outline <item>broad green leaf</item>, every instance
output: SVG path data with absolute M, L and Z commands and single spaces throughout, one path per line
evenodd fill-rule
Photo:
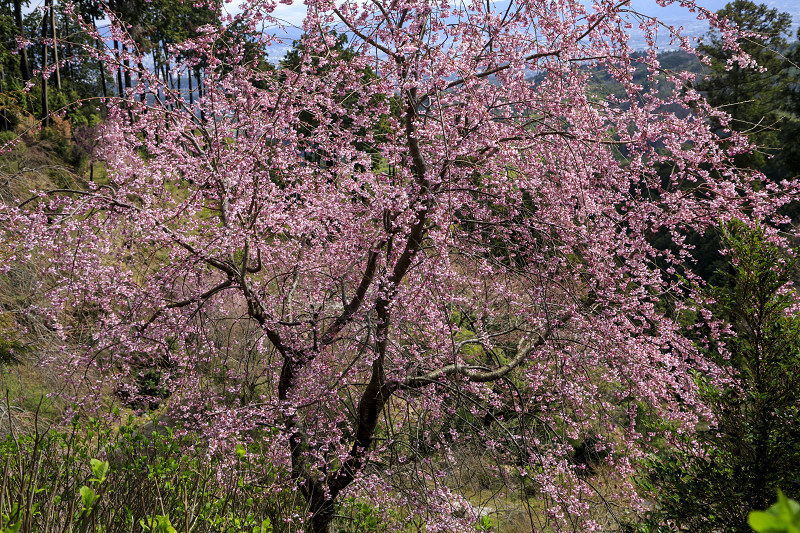
M 23 522 L 19 521 L 14 524 L 10 524 L 7 528 L 5 528 L 3 533 L 18 533 L 21 527 L 22 523 Z
M 273 529 L 269 518 L 265 518 L 262 522 L 260 526 L 253 527 L 253 533 L 272 533 Z
M 97 499 L 97 496 L 92 489 L 86 486 L 82 486 L 79 490 L 84 508 L 90 508 L 94 504 Z
M 749 514 L 748 521 L 752 529 L 758 533 L 778 533 L 783 531 L 782 525 L 783 521 L 770 512 L 764 511 L 754 511 Z
M 94 475 L 97 482 L 101 483 L 105 481 L 109 468 L 109 463 L 106 461 L 101 461 L 94 458 L 90 460 L 92 471 Z

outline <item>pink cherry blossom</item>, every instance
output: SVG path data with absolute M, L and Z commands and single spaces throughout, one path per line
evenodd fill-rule
M 385 509 L 391 506 L 424 518 L 428 531 L 471 531 L 477 517 L 470 501 L 444 482 L 443 461 L 468 446 L 485 448 L 526 483 L 534 483 L 549 507 L 540 527 L 599 529 L 590 505 L 598 490 L 572 458 L 573 441 L 594 437 L 613 468 L 605 500 L 642 508 L 630 476 L 656 436 L 640 415 L 663 419 L 663 425 L 690 434 L 704 411 L 692 373 L 720 374 L 685 336 L 678 319 L 699 297 L 686 235 L 731 219 L 771 222 L 778 207 L 797 197 L 797 183 L 760 185 L 765 177 L 733 167 L 732 157 L 751 148 L 736 132 L 721 141 L 710 124 L 728 119 L 691 88 L 692 74 L 662 71 L 655 50 L 635 55 L 628 43 L 630 28 L 640 28 L 654 47 L 656 31 L 665 32 L 687 52 L 696 53 L 679 31 L 630 10 L 626 2 L 598 1 L 591 8 L 576 0 L 454 3 L 428 0 L 308 0 L 299 68 L 261 71 L 238 43 L 280 44 L 273 2 L 250 1 L 229 23 L 205 27 L 173 52 L 192 51 L 190 59 L 173 58 L 177 70 L 205 64 L 204 95 L 191 106 L 150 72 L 137 72 L 140 82 L 127 97 L 111 101 L 101 136 L 109 180 L 79 190 L 39 191 L 32 200 L 0 209 L 1 226 L 15 256 L 38 262 L 50 306 L 42 312 L 70 349 L 54 360 L 74 394 L 88 399 L 112 392 L 133 407 L 159 402 L 217 447 L 248 438 L 270 439 L 273 463 L 286 468 L 308 504 L 311 532 L 326 533 L 339 495 L 360 493 Z M 169 399 L 143 394 L 139 375 L 155 368 Z M 736 35 L 710 12 L 687 0 L 680 3 L 721 30 L 733 49 Z M 597 94 L 594 80 L 607 73 L 621 88 L 613 95 Z M 116 25 L 112 37 L 127 43 L 129 65 L 140 64 L 135 43 Z M 355 57 L 338 54 L 332 31 L 347 35 Z M 674 246 L 663 251 L 652 244 L 655 234 L 669 234 Z M 113 69 L 124 58 L 93 52 Z M 647 84 L 633 81 L 644 68 Z

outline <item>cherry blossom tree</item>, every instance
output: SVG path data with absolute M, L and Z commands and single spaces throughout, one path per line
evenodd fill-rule
M 341 495 L 360 490 L 385 507 L 409 510 L 426 519 L 426 531 L 472 531 L 475 510 L 443 481 L 443 461 L 465 440 L 486 448 L 548 502 L 537 527 L 598 529 L 590 511 L 592 497 L 638 506 L 630 475 L 655 434 L 639 415 L 645 410 L 675 432 L 691 432 L 704 411 L 691 373 L 718 374 L 682 334 L 696 282 L 684 236 L 730 219 L 774 221 L 778 207 L 795 196 L 794 184 L 762 183 L 760 175 L 735 169 L 731 158 L 748 149 L 746 139 L 733 132 L 722 142 L 709 125 L 728 122 L 693 89 L 691 74 L 661 70 L 656 53 L 656 34 L 694 54 L 688 38 L 620 2 L 539 1 L 308 0 L 299 66 L 265 69 L 247 49 L 280 44 L 275 2 L 258 0 L 174 49 L 176 70 L 205 62 L 204 96 L 190 103 L 144 71 L 126 97 L 111 102 L 101 138 L 109 178 L 81 188 L 41 191 L 0 213 L 17 258 L 40 262 L 51 305 L 41 310 L 70 347 L 62 371 L 77 397 L 113 393 L 139 408 L 163 404 L 215 446 L 251 437 L 270 441 L 273 458 L 307 502 L 309 532 L 328 533 Z M 598 489 L 574 454 L 573 443 L 582 439 L 611 467 L 614 483 Z M 735 52 L 735 35 L 711 13 L 687 0 L 681 3 L 715 25 Z M 130 57 L 104 57 L 137 66 L 135 43 L 117 26 L 112 37 L 127 43 Z M 610 74 L 620 88 L 614 95 L 596 94 L 597 73 Z M 628 43 L 632 26 L 646 36 L 648 51 L 635 55 Z M 652 245 L 655 234 L 671 237 L 667 250 Z M 159 394 L 141 382 L 157 372 Z M 344 53 L 336 35 L 347 35 L 351 49 Z M 636 70 L 646 72 L 646 86 L 633 82 Z M 732 60 L 747 66 L 748 57 L 735 53 Z

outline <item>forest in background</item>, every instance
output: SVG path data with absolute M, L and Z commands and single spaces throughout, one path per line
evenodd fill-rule
M 6 395 L 3 418 L 3 481 L 0 490 L 0 531 L 298 531 L 286 518 L 307 514 L 309 500 L 285 481 L 287 473 L 267 459 L 270 428 L 259 428 L 228 454 L 214 454 L 201 432 L 187 431 L 163 412 L 172 394 L 165 381 L 169 366 L 144 367 L 133 382 L 134 392 L 108 387 L 103 403 L 121 421 L 110 427 L 97 418 L 75 416 L 65 426 L 51 426 L 77 409 L 57 397 L 63 384 L 41 360 L 55 356 L 60 340 L 45 319 L 27 311 L 42 306 L 37 287 L 47 283 L 40 270 L 18 261 L 0 276 L 0 358 Z M 695 273 L 706 281 L 716 303 L 711 311 L 734 328 L 724 350 L 704 341 L 706 332 L 688 329 L 682 333 L 720 364 L 733 368 L 731 389 L 719 389 L 697 374 L 700 393 L 719 425 L 659 443 L 636 479 L 629 479 L 651 504 L 647 509 L 604 504 L 604 491 L 599 489 L 594 518 L 608 531 L 749 531 L 747 513 L 773 504 L 779 488 L 790 497 L 800 497 L 800 322 L 784 289 L 799 278 L 796 263 L 770 241 L 771 233 L 730 222 L 686 238 L 693 247 Z M 172 111 L 204 97 L 207 64 L 188 49 L 175 48 L 202 26 L 218 24 L 215 9 L 165 1 L 113 3 L 107 7 L 123 21 L 141 56 L 134 56 L 122 41 L 100 41 L 87 35 L 59 5 L 50 0 L 45 8 L 22 16 L 21 2 L 5 3 L 0 14 L 0 144 L 10 143 L 0 157 L 0 198 L 9 205 L 21 202 L 35 189 L 88 189 L 106 184 L 106 162 L 97 152 L 97 134 L 106 117 L 105 102 L 122 95 L 146 104 L 158 101 Z M 737 0 L 725 8 L 741 29 L 770 35 L 763 43 L 755 39 L 743 45 L 765 71 L 725 67 L 729 56 L 718 36 L 710 36 L 700 50 L 711 59 L 708 66 L 682 51 L 662 52 L 658 57 L 664 76 L 686 70 L 702 73 L 695 87 L 715 107 L 731 113 L 730 128 L 745 134 L 759 149 L 735 156 L 736 167 L 763 173 L 770 182 L 790 181 L 800 175 L 800 53 L 795 36 L 787 34 L 792 19 L 763 5 Z M 426 442 L 413 453 L 447 463 L 445 484 L 479 511 L 477 530 L 529 531 L 549 504 L 530 477 L 535 467 L 522 459 L 491 462 L 477 452 L 445 460 Z M 407 509 L 380 509 L 356 493 L 338 502 L 332 531 L 362 532 L 397 531 Z M 558 437 L 587 483 L 613 483 L 603 440 L 583 434 L 578 438 Z M 271 63 L 253 38 L 243 55 L 269 83 L 306 66 L 301 42 L 279 63 Z M 461 404 L 440 435 L 495 430 L 509 406 L 499 404 L 479 414 Z M 593 98 L 624 97 L 626 89 L 602 70 L 592 75 L 591 89 Z M 90 337 L 100 309 L 75 308 L 74 323 Z M 75 6 L 89 27 L 104 18 L 98 4 L 81 2 Z M 245 383 L 226 400 L 245 404 L 258 395 L 259 382 Z M 782 206 L 787 231 L 798 221 L 797 203 Z M 643 64 L 631 78 L 648 90 L 653 79 Z M 86 52 L 110 47 L 116 69 Z M 665 233 L 648 237 L 655 248 L 667 250 L 674 245 Z M 309 137 L 320 124 L 311 112 L 300 120 Z M 347 40 L 333 35 L 338 54 L 351 58 Z M 427 531 L 424 520 L 404 523 L 402 531 Z M 330 153 L 315 154 L 308 161 L 325 166 Z M 225 378 L 211 370 L 208 380 L 221 385 Z M 141 80 L 159 79 L 165 89 L 155 88 Z M 372 153 L 373 164 L 395 168 Z M 542 531 L 556 529 L 547 519 L 539 524 Z M 181 95 L 185 102 L 170 101 L 169 91 Z M 699 439 L 701 455 L 689 443 Z M 716 131 L 724 137 L 725 125 L 717 124 Z M 12 252 L 3 244 L 0 258 Z M 30 44 L 19 49 L 20 37 Z M 377 76 L 365 68 L 364 77 Z

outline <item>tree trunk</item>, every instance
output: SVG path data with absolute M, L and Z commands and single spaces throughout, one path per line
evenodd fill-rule
M 69 80 L 73 83 L 75 82 L 74 73 L 74 68 L 71 60 L 73 56 L 73 52 L 72 47 L 70 33 L 69 17 L 65 16 L 64 21 L 65 27 L 63 33 L 65 37 L 66 43 L 65 54 L 66 52 L 66 74 Z
M 101 82 L 102 93 L 104 100 L 107 98 L 107 84 L 105 72 L 105 66 L 102 61 L 99 61 L 99 66 Z M 102 45 L 98 38 L 96 44 L 99 49 Z
M 326 500 L 320 504 L 320 508 L 315 512 L 311 518 L 311 533 L 330 533 L 332 522 L 334 515 L 334 502 L 331 500 Z
M 152 51 L 153 63 L 153 72 L 157 80 L 160 80 L 161 72 L 159 57 L 157 53 L 158 47 L 153 47 Z M 159 103 L 163 101 L 162 90 L 162 86 L 160 83 L 156 83 L 154 94 L 153 93 L 154 102 L 155 104 L 156 99 Z
M 0 64 L 0 94 L 4 93 L 4 88 L 3 84 L 5 80 L 5 72 L 4 67 Z M 0 121 L 2 124 L 4 131 L 8 132 L 8 122 L 6 118 L 5 113 L 0 111 Z
M 169 52 L 167 43 L 164 39 L 161 44 L 164 52 L 165 58 L 165 81 L 168 85 L 168 86 L 172 91 L 174 88 L 174 83 L 172 78 L 170 61 L 169 56 Z
M 98 60 L 98 64 L 100 73 L 102 94 L 104 101 L 107 97 L 107 87 L 106 74 L 105 76 L 106 69 L 105 65 L 102 60 Z M 99 39 L 95 39 L 95 45 L 99 53 L 103 53 L 104 45 Z M 96 21 L 93 16 L 91 19 L 93 29 L 97 31 Z
M 164 94 L 164 98 L 166 102 L 168 97 L 168 96 L 171 91 L 171 88 L 167 72 L 167 65 L 162 63 L 161 68 L 161 72 L 160 74 L 163 80 L 165 89 Z M 172 109 L 172 104 L 167 104 L 167 109 Z
M 121 60 L 121 52 L 122 48 L 117 40 L 113 40 L 113 44 L 117 63 L 116 73 L 118 96 L 122 97 L 124 94 L 124 88 L 122 76 L 123 64 Z M 117 4 L 114 0 L 109 0 L 109 9 L 118 16 L 119 16 L 116 12 Z
M 120 49 L 118 41 L 114 40 L 113 42 L 118 64 L 117 67 L 117 74 L 116 72 L 118 91 L 118 95 L 121 97 L 124 93 L 124 88 L 122 78 L 122 66 L 120 60 L 120 55 L 119 51 Z
M 146 70 L 142 62 L 140 61 L 137 66 L 138 66 L 139 72 L 137 79 L 137 88 L 142 81 L 142 74 L 146 72 Z M 146 88 L 141 88 L 140 99 L 141 103 L 147 103 L 147 92 Z
M 124 69 L 124 80 L 126 89 L 132 89 L 132 81 L 130 69 L 130 62 L 126 57 L 123 61 Z M 126 44 L 122 43 L 122 49 L 123 53 L 127 56 L 128 49 Z
M 194 102 L 194 98 L 192 82 L 192 73 L 191 69 L 187 69 L 188 88 L 189 96 L 189 100 L 190 106 L 193 106 Z
M 42 121 L 44 127 L 49 127 L 49 114 L 48 91 L 48 82 L 46 72 L 48 68 L 48 53 L 45 41 L 47 37 L 47 22 L 48 14 L 45 12 L 42 22 L 42 36 L 43 40 L 42 45 L 42 88 L 41 92 L 42 102 Z
M 20 58 L 21 73 L 24 81 L 26 82 L 31 79 L 31 74 L 27 52 L 27 47 L 23 46 L 21 50 Z M 17 27 L 20 37 L 25 38 L 23 19 L 21 9 L 21 0 L 14 0 L 14 14 Z
M 57 38 L 55 18 L 55 11 L 54 0 L 49 0 L 50 18 L 50 23 L 51 35 L 53 42 L 54 62 L 56 77 L 56 86 L 59 91 L 62 87 L 61 81 L 57 42 Z
M 196 76 L 197 84 L 198 99 L 203 97 L 203 88 L 201 76 L 199 67 L 195 72 Z M 200 112 L 200 121 L 205 123 L 205 111 L 201 105 Z

